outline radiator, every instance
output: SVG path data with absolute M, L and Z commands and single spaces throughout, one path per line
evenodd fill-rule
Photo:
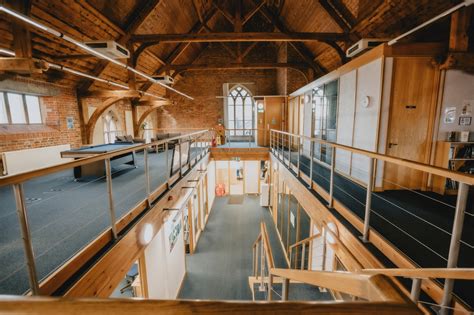
M 73 159 L 61 158 L 60 153 L 62 151 L 68 150 L 72 147 L 68 144 L 60 145 L 37 148 L 5 152 L 1 152 L 2 171 L 1 175 L 12 175 L 34 170 L 67 162 Z

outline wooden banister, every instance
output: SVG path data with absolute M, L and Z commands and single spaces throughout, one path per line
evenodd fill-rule
M 365 269 L 361 270 L 362 273 L 367 274 L 382 274 L 388 276 L 399 277 L 412 278 L 425 279 L 432 278 L 451 279 L 474 280 L 474 268 L 395 268 L 391 269 Z
M 263 222 L 261 222 L 262 237 L 263 243 L 264 241 L 265 252 L 267 260 L 268 267 L 269 269 L 274 268 L 274 260 L 272 251 L 268 236 L 268 232 L 266 228 L 266 224 Z
M 295 243 L 289 247 L 290 251 L 295 247 L 296 247 L 303 244 L 311 241 L 315 239 L 316 238 L 321 236 L 321 233 L 318 233 L 311 236 L 296 243 Z
M 35 170 L 3 177 L 0 178 L 0 187 L 2 186 L 21 183 L 31 179 L 80 166 L 94 162 L 112 158 L 123 154 L 141 150 L 158 145 L 164 144 L 167 142 L 180 139 L 184 139 L 206 134 L 209 130 L 203 130 L 191 133 L 146 144 L 138 144 L 131 147 L 107 153 L 99 154 L 91 157 L 87 157 L 57 165 L 47 167 Z
M 268 303 L 213 301 L 158 300 L 124 299 L 75 299 L 53 298 L 11 297 L 2 296 L 0 300 L 0 314 L 44 315 L 86 314 L 93 315 L 122 315 L 139 314 L 143 315 L 196 314 L 237 314 L 241 315 L 256 314 L 288 315 L 299 314 L 395 314 L 421 314 L 413 303 L 379 302 L 347 302 L 343 303 L 311 302 L 290 302 L 282 303 L 278 302 Z
M 306 140 L 317 142 L 332 147 L 359 154 L 379 160 L 411 168 L 420 171 L 425 172 L 443 177 L 448 178 L 471 185 L 474 185 L 474 175 L 464 173 L 422 163 L 404 159 L 387 155 L 365 150 L 352 147 L 323 140 L 302 135 L 293 134 L 286 132 L 272 129 L 271 131 L 275 133 L 283 134 L 305 139 Z
M 287 269 L 274 269 L 270 271 L 272 275 L 292 280 L 349 294 L 371 301 L 390 301 L 400 303 L 408 303 L 408 297 L 404 295 L 388 276 L 380 275 L 372 275 L 359 273 L 341 272 L 314 271 Z

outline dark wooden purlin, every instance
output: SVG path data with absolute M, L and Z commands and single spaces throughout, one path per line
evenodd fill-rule
M 160 66 L 154 73 L 154 75 L 158 75 L 163 72 L 162 69 L 167 65 L 171 64 L 179 58 L 179 57 L 186 49 L 191 43 L 181 43 L 176 47 L 166 59 L 166 65 Z M 216 7 L 212 7 L 203 19 L 203 23 L 198 22 L 191 28 L 190 33 L 200 32 L 201 30 L 205 29 L 205 25 L 210 21 L 217 11 Z M 145 82 L 141 88 L 142 91 L 146 91 L 152 86 L 152 82 Z M 138 56 L 135 57 L 138 59 Z
M 334 49 L 338 54 L 341 60 L 342 65 L 343 64 L 346 63 L 348 59 L 345 52 L 336 42 L 330 41 L 325 41 L 325 43 Z
M 314 58 L 308 48 L 302 43 L 297 42 L 297 43 L 290 42 L 290 44 L 300 56 L 312 69 L 318 73 L 325 74 L 329 71 L 325 68 Z M 264 5 L 258 12 L 269 22 L 274 24 L 272 25 L 279 31 L 285 33 L 290 31 L 287 27 L 276 14 L 274 14 Z
M 125 35 L 122 36 L 116 41 L 124 46 L 130 39 L 133 34 L 140 26 L 146 18 L 158 4 L 159 4 L 160 0 L 150 0 L 143 3 L 137 6 L 139 7 L 130 15 L 125 24 L 126 28 L 124 31 Z M 92 72 L 92 76 L 100 76 L 108 65 L 109 61 L 105 60 L 100 60 Z M 83 91 L 88 90 L 94 81 L 89 79 L 83 81 L 78 84 L 78 90 Z
M 257 5 L 250 11 L 246 14 L 245 15 L 242 21 L 242 25 L 244 25 L 251 20 L 254 15 L 265 5 L 265 1 L 262 1 L 261 3 Z
M 320 4 L 336 23 L 344 32 L 348 33 L 354 25 L 354 19 L 350 13 L 344 5 L 340 1 L 334 0 L 319 0 Z
M 184 71 L 195 70 L 218 70 L 241 69 L 267 69 L 288 68 L 303 69 L 307 68 L 306 63 L 280 63 L 274 62 L 276 63 L 234 63 L 216 64 L 212 63 L 204 64 L 199 63 L 199 64 L 173 65 L 166 66 L 164 70 L 171 70 L 180 72 Z

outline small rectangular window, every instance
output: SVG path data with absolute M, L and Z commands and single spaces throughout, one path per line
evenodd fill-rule
M 7 109 L 4 98 L 4 93 L 0 92 L 0 124 L 7 124 L 9 123 Z
M 29 122 L 31 124 L 38 124 L 42 123 L 39 99 L 37 96 L 26 95 L 25 100 L 26 98 L 26 103 L 27 107 Z
M 9 105 L 11 116 L 11 123 L 14 124 L 25 124 L 28 122 L 26 121 L 25 108 L 23 103 L 23 99 L 22 95 L 13 93 L 7 93 L 7 94 Z

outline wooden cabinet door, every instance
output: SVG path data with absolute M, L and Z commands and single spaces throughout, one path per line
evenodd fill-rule
M 428 163 L 433 129 L 434 113 L 438 89 L 439 73 L 436 67 L 432 63 L 432 58 L 399 57 L 394 59 L 394 63 L 391 96 L 389 127 L 386 152 L 388 155 L 422 163 Z M 384 180 L 384 189 L 420 189 L 424 188 L 427 176 L 419 171 L 389 163 L 385 163 Z

